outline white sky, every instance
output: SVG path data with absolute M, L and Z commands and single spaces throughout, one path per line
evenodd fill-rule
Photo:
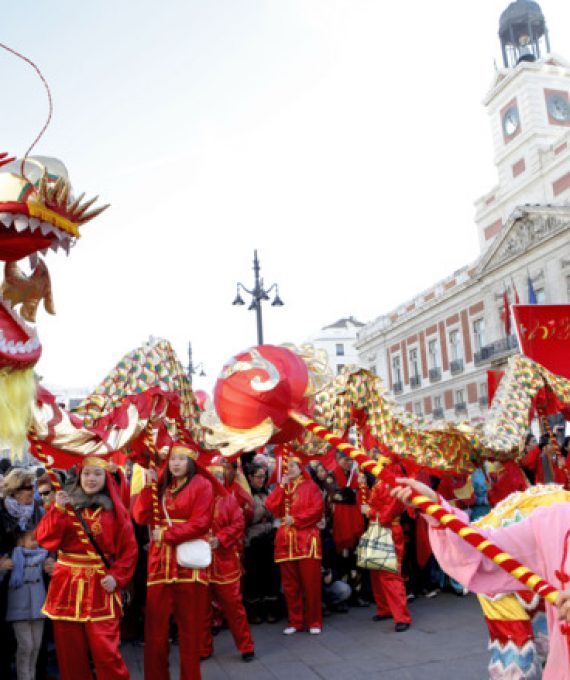
M 492 80 L 495 58 L 500 65 L 498 19 L 507 2 L 345 0 L 205 0 L 58 2 L 19 1 L 2 8 L 1 40 L 36 61 L 49 81 L 55 104 L 54 120 L 34 153 L 59 157 L 67 165 L 76 193 L 99 194 L 112 208 L 88 225 L 72 255 L 47 255 L 58 316 L 37 315 L 44 351 L 38 370 L 49 385 L 95 386 L 124 354 L 152 335 L 170 339 L 183 362 L 191 339 L 195 362 L 204 362 L 208 375 L 194 386 L 210 389 L 224 361 L 256 341 L 255 313 L 232 305 L 237 280 L 253 287 L 252 250 L 258 249 L 266 285 L 278 281 L 285 307 L 264 306 L 265 342 L 299 342 L 323 326 L 350 314 L 369 322 L 478 256 L 473 201 L 496 184 L 489 122 L 481 101 Z M 21 156 L 44 122 L 47 105 L 43 89 L 32 68 L 0 51 L 1 149 Z M 541 0 L 553 51 L 569 58 L 570 6 L 567 0 Z

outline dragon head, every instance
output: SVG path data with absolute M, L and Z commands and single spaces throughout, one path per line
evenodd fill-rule
M 41 347 L 35 330 L 24 321 L 34 322 L 38 304 L 42 299 L 48 313 L 54 313 L 48 270 L 44 262 L 39 259 L 38 253 L 46 254 L 49 249 L 57 252 L 60 248 L 67 252 L 79 236 L 79 227 L 102 212 L 107 206 L 89 210 L 98 198 L 83 202 L 84 195 L 74 198 L 65 165 L 56 159 L 44 157 L 30 157 L 23 163 L 0 153 L 0 259 L 6 263 L 4 283 L 0 289 L 0 368 L 23 368 L 35 365 L 41 355 Z M 29 255 L 32 268 L 31 276 L 24 276 L 16 263 Z M 20 303 L 22 307 L 18 314 L 14 308 Z
M 80 227 L 103 211 L 107 206 L 91 209 L 97 198 L 84 201 L 84 195 L 74 197 L 65 166 L 57 159 L 45 157 L 29 157 L 23 162 L 2 153 L 0 157 L 0 261 L 5 262 L 5 277 L 0 289 L 0 438 L 13 441 L 19 437 L 25 424 L 21 422 L 14 429 L 3 416 L 3 403 L 10 412 L 25 410 L 14 408 L 14 402 L 21 398 L 23 404 L 34 390 L 33 367 L 41 356 L 41 346 L 35 328 L 29 324 L 34 323 L 38 305 L 43 300 L 46 311 L 53 314 L 54 310 L 48 268 L 38 254 L 45 255 L 50 249 L 56 252 L 61 248 L 67 253 L 80 235 Z M 31 274 L 27 275 L 23 273 L 17 263 L 26 257 L 30 258 Z

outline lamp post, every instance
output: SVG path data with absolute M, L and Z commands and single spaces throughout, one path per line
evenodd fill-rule
M 193 376 L 197 374 L 201 377 L 206 377 L 206 374 L 203 367 L 202 361 L 195 365 L 193 362 L 192 347 L 191 342 L 188 342 L 188 363 L 187 376 L 191 386 L 192 384 Z
M 279 295 L 278 284 L 274 283 L 267 289 L 264 288 L 263 280 L 260 276 L 260 264 L 258 259 L 257 250 L 254 250 L 254 261 L 253 265 L 254 275 L 254 287 L 250 290 L 240 282 L 237 283 L 237 290 L 236 297 L 232 304 L 241 306 L 245 304 L 240 292 L 243 291 L 251 296 L 251 301 L 248 310 L 255 310 L 256 314 L 257 330 L 257 344 L 262 346 L 263 342 L 262 307 L 262 302 L 269 300 L 269 293 L 275 289 L 275 296 L 271 304 L 273 306 L 283 306 L 284 304 Z

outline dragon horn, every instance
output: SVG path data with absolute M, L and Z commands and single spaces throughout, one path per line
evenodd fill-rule
M 47 198 L 48 192 L 48 173 L 45 167 L 44 168 L 41 178 L 40 178 L 37 191 L 40 198 L 44 203 Z
M 85 195 L 85 193 L 83 193 L 77 198 L 76 198 L 72 204 L 68 206 L 68 212 L 71 216 L 75 211 L 79 206 Z
M 76 210 L 74 214 L 74 219 L 75 217 L 78 221 L 86 211 L 98 200 L 98 196 L 96 196 L 88 201 L 87 201 Z
M 65 188 L 65 180 L 61 177 L 57 179 L 57 180 L 53 188 L 51 193 L 51 197 L 52 201 L 58 205 L 61 205 L 61 197 Z
M 105 205 L 97 208 L 87 213 L 83 214 L 79 220 L 79 224 L 84 224 L 100 214 L 108 208 L 110 204 Z

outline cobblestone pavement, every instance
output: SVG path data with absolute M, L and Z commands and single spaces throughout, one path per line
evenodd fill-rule
M 352 608 L 348 614 L 337 614 L 324 618 L 324 628 L 320 637 L 302 633 L 287 637 L 282 635 L 283 624 L 253 626 L 257 658 L 249 664 L 244 663 L 235 649 L 229 631 L 224 630 L 215 639 L 215 655 L 202 664 L 202 680 L 370 680 L 378 678 L 385 680 L 485 680 L 488 659 L 486 627 L 475 595 L 461 598 L 451 594 L 443 594 L 432 600 L 420 599 L 410 603 L 413 619 L 412 627 L 407 632 L 395 633 L 392 621 L 371 622 L 374 608 Z M 134 680 L 142 680 L 143 648 L 125 644 L 123 651 Z M 172 680 L 178 679 L 178 648 L 174 646 L 171 655 Z

